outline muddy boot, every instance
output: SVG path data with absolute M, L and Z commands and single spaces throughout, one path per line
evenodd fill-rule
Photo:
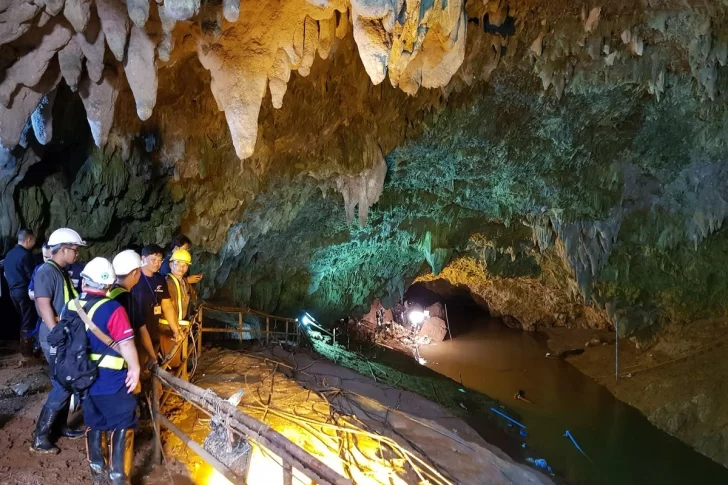
M 105 478 L 107 470 L 107 463 L 106 456 L 108 449 L 107 433 L 104 431 L 96 430 L 89 428 L 86 433 L 87 456 L 92 473 L 95 482 Z
M 110 465 L 109 480 L 112 485 L 129 485 L 133 458 L 134 429 L 118 429 L 111 432 L 110 442 Z
M 84 429 L 77 429 L 69 427 L 67 421 L 68 421 L 69 409 L 70 403 L 67 407 L 58 413 L 58 416 L 56 426 L 58 436 L 67 438 L 72 439 L 76 439 L 84 437 L 86 433 Z
M 55 412 L 44 406 L 41 411 L 40 415 L 37 422 L 30 450 L 33 452 L 45 454 L 56 454 L 60 452 L 59 448 L 50 442 L 49 437 L 52 428 L 58 414 L 59 413 Z

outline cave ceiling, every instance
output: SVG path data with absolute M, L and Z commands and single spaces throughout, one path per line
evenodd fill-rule
M 90 252 L 110 255 L 118 246 L 165 242 L 179 229 L 195 240 L 197 264 L 206 274 L 202 294 L 271 311 L 294 312 L 304 304 L 336 316 L 365 307 L 373 297 L 395 298 L 415 279 L 433 283 L 439 278 L 467 287 L 492 310 L 526 328 L 565 324 L 609 327 L 621 317 L 627 333 L 653 327 L 657 321 L 680 321 L 726 313 L 720 292 L 728 281 L 719 269 L 726 261 L 728 241 L 722 225 L 728 213 L 726 82 L 728 53 L 727 2 L 672 1 L 608 2 L 488 0 L 474 1 L 289 0 L 280 2 L 99 0 L 0 0 L 0 233 L 7 239 L 23 224 L 42 232 L 64 225 L 76 226 L 92 243 Z

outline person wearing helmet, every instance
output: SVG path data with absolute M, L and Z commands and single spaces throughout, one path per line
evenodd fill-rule
M 85 266 L 81 274 L 83 294 L 77 299 L 70 302 L 64 311 L 77 311 L 77 305 L 81 306 L 97 328 L 116 343 L 111 347 L 98 338 L 92 330 L 87 329 L 88 348 L 90 360 L 98 362 L 98 376 L 89 389 L 83 403 L 84 420 L 88 428 L 86 434 L 87 454 L 92 473 L 95 477 L 102 478 L 106 476 L 108 462 L 108 478 L 113 485 L 130 484 L 134 437 L 138 420 L 136 391 L 139 383 L 140 367 L 134 340 L 134 334 L 127 312 L 120 303 L 107 297 L 108 292 L 116 281 L 116 275 L 111 262 L 104 258 L 96 257 Z M 129 268 L 129 264 L 118 264 L 126 272 Z M 110 444 L 107 460 L 106 442 Z
M 84 437 L 84 430 L 69 428 L 67 422 L 71 394 L 53 379 L 53 369 L 56 351 L 47 342 L 48 335 L 57 322 L 58 317 L 68 301 L 79 296 L 64 268 L 76 260 L 79 248 L 86 245 L 77 232 L 68 228 L 62 228 L 53 232 L 47 242 L 51 252 L 51 258 L 40 267 L 33 278 L 36 310 L 42 321 L 38 333 L 39 342 L 49 366 L 52 386 L 36 424 L 31 450 L 40 453 L 56 453 L 60 451 L 51 441 L 54 425 L 60 428 L 58 435 L 72 439 Z
M 140 312 L 142 322 L 152 342 L 154 352 L 149 356 L 155 358 L 160 347 L 160 330 L 171 331 L 174 341 L 181 340 L 183 336 L 177 321 L 177 311 L 171 300 L 166 280 L 159 272 L 160 266 L 163 260 L 163 249 L 157 245 L 152 244 L 142 248 L 142 259 L 141 276 L 139 284 L 133 287 L 131 291 L 135 301 L 136 307 Z M 166 325 L 160 325 L 160 319 L 167 321 Z
M 171 245 L 172 247 L 172 251 L 164 260 L 160 269 L 160 273 L 165 276 L 171 273 L 171 266 L 170 266 L 172 254 L 178 250 L 184 250 L 189 252 L 191 248 L 191 241 L 185 234 L 180 234 L 174 238 Z M 203 275 L 201 274 L 189 275 L 184 276 L 189 284 L 196 284 L 202 279 Z
M 154 348 L 141 314 L 141 309 L 137 307 L 136 302 L 132 295 L 132 289 L 140 282 L 142 261 L 141 256 L 133 250 L 129 249 L 119 253 L 114 257 L 112 264 L 117 277 L 117 282 L 108 293 L 108 297 L 119 302 L 127 312 L 135 335 L 135 342 L 142 346 L 137 352 L 140 358 L 140 363 L 144 362 L 146 367 L 151 363 L 156 362 Z M 143 355 L 139 350 L 144 350 Z M 146 358 L 141 357 L 146 353 Z
M 166 276 L 168 289 L 176 314 L 178 323 L 181 327 L 185 328 L 189 326 L 189 314 L 190 302 L 195 299 L 195 294 L 193 289 L 186 279 L 185 275 L 192 261 L 190 253 L 186 250 L 182 249 L 178 249 L 170 256 L 170 266 L 171 272 Z M 169 337 L 169 332 L 161 331 L 160 336 L 161 348 L 164 355 L 172 349 L 174 342 Z M 170 363 L 171 368 L 179 365 L 178 354 Z M 164 329 L 168 322 L 166 319 L 160 319 L 160 328 Z
M 32 254 L 32 250 L 36 242 L 35 234 L 30 229 L 21 229 L 17 235 L 17 245 L 9 251 L 5 258 L 4 267 L 5 276 L 9 287 L 10 298 L 17 312 L 21 319 L 20 336 L 21 363 L 27 358 L 32 356 L 32 333 L 35 328 L 38 318 L 35 307 L 28 295 L 27 290 L 30 283 L 35 265 L 35 261 Z

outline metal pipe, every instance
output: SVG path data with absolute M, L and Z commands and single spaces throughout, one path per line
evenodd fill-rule
M 168 420 L 164 415 L 160 414 L 157 417 L 160 423 L 175 434 L 184 444 L 190 448 L 199 456 L 231 482 L 235 484 L 240 484 L 245 485 L 245 479 L 237 475 L 231 470 L 219 461 L 211 454 Z
M 218 412 L 223 413 L 222 418 L 228 417 L 229 427 L 242 435 L 252 439 L 279 456 L 285 462 L 289 463 L 303 473 L 315 483 L 319 485 L 352 485 L 351 481 L 344 478 L 318 459 L 259 420 L 240 411 L 237 407 L 222 399 L 209 390 L 204 390 L 199 387 L 178 378 L 158 367 L 154 367 L 152 372 L 157 376 L 167 385 L 176 391 L 186 399 L 199 405 L 212 415 Z

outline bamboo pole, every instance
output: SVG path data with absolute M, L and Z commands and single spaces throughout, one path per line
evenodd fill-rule
M 212 415 L 219 409 L 222 418 L 228 418 L 229 427 L 241 435 L 247 436 L 277 455 L 285 462 L 296 468 L 318 485 L 352 485 L 351 481 L 344 478 L 318 459 L 304 450 L 264 423 L 242 412 L 237 408 L 210 391 L 206 391 L 188 382 L 182 380 L 155 366 L 153 373 L 164 383 L 176 391 L 186 399 L 199 405 Z
M 158 377 L 152 376 L 151 380 L 152 386 L 152 400 L 151 404 L 152 422 L 155 433 L 155 440 L 153 445 L 152 458 L 154 465 L 161 463 L 161 458 L 162 450 L 160 430 L 158 424 L 157 418 L 160 414 L 159 410 L 161 383 Z
M 204 308 L 201 307 L 199 310 L 199 333 L 197 343 L 197 358 L 199 359 L 201 355 L 202 351 L 202 343 L 203 321 L 203 312 Z
M 290 464 L 291 463 L 285 462 L 283 464 L 283 485 L 292 485 L 292 478 L 293 480 L 292 472 L 292 468 Z

